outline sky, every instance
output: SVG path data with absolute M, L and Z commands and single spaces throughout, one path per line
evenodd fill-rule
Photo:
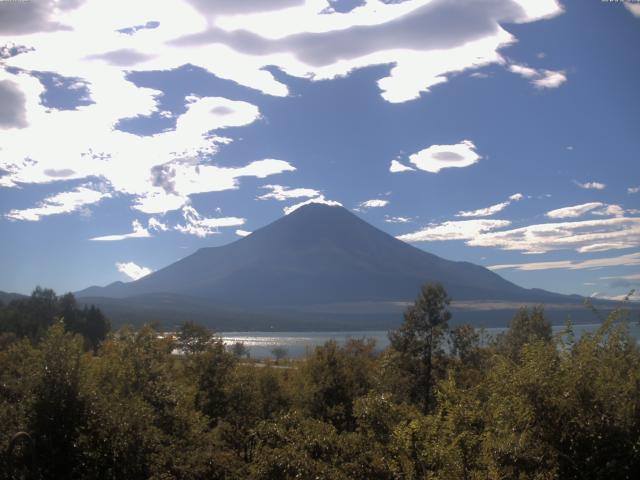
M 419 248 L 449 259 L 477 263 L 524 287 L 616 299 L 640 286 L 640 67 L 640 3 L 587 0 L 311 0 L 46 0 L 0 1 L 0 290 L 27 294 L 38 284 L 60 293 L 142 277 L 204 247 L 228 244 L 312 201 L 343 206 L 375 226 Z

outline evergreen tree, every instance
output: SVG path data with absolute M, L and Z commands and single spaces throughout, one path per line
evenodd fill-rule
M 399 329 L 389 333 L 391 347 L 398 353 L 399 369 L 411 377 L 413 386 L 411 392 L 412 400 L 421 406 L 424 412 L 428 412 L 432 406 L 433 402 L 434 368 L 437 355 L 441 353 L 443 336 L 448 328 L 448 322 L 451 317 L 448 307 L 450 300 L 442 285 L 429 283 L 423 286 L 414 304 L 408 308 L 404 315 L 404 322 Z

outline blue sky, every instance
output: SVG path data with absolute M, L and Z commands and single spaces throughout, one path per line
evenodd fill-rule
M 442 257 L 482 264 L 522 286 L 614 298 L 640 286 L 640 65 L 636 59 L 640 35 L 640 4 L 592 0 L 422 0 L 388 1 L 265 0 L 61 1 L 0 2 L 0 290 L 27 293 L 40 284 L 61 292 L 141 277 L 205 246 L 225 245 L 310 201 L 343 205 L 382 230 Z

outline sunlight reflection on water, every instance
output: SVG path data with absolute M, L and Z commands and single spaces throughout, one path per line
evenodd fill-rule
M 389 346 L 388 331 L 351 331 L 347 332 L 224 332 L 219 335 L 227 346 L 241 341 L 249 351 L 252 358 L 261 359 L 273 357 L 272 350 L 277 347 L 285 348 L 288 358 L 299 358 L 304 357 L 306 353 L 330 340 L 335 340 L 339 345 L 343 345 L 350 339 L 370 338 L 376 340 L 376 350 L 380 351 Z M 595 331 L 600 324 L 574 325 L 575 334 L 578 339 L 583 333 Z M 631 334 L 640 342 L 640 326 L 635 322 L 629 324 Z M 488 328 L 483 331 L 489 339 L 506 330 L 503 328 Z M 561 332 L 564 326 L 553 326 L 553 333 Z

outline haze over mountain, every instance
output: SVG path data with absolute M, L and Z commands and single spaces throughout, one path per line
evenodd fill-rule
M 146 311 L 149 316 L 166 318 L 170 311 L 179 316 L 208 316 L 212 323 L 220 316 L 233 317 L 247 315 L 251 317 L 271 316 L 265 326 L 271 326 L 273 319 L 305 315 L 324 317 L 334 328 L 336 320 L 344 328 L 351 326 L 345 317 L 360 318 L 356 325 L 363 328 L 363 318 L 396 317 L 406 303 L 412 301 L 420 286 L 427 281 L 441 282 L 459 307 L 466 311 L 512 310 L 519 304 L 543 303 L 555 305 L 579 305 L 583 298 L 556 294 L 542 290 L 521 288 L 483 267 L 466 262 L 449 261 L 409 245 L 372 226 L 342 207 L 312 204 L 302 207 L 244 238 L 220 247 L 203 248 L 191 255 L 133 282 L 116 282 L 105 287 L 93 287 L 77 292 L 77 296 L 126 317 L 126 310 Z M 292 320 L 286 327 L 295 329 L 298 324 Z M 233 327 L 233 322 L 228 317 L 224 324 Z

